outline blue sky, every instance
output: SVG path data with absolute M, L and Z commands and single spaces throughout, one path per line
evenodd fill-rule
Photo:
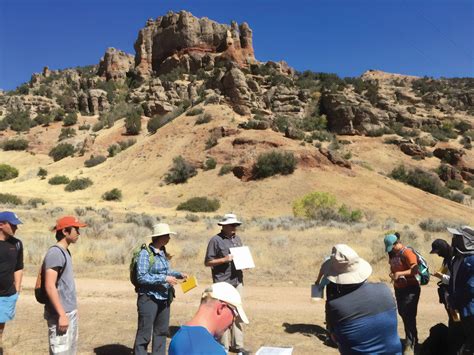
M 144 27 L 146 20 L 160 16 L 171 10 L 187 10 L 199 17 L 205 16 L 222 23 L 247 21 L 254 32 L 254 46 L 257 60 L 285 60 L 295 69 L 337 73 L 341 76 L 358 76 L 370 68 L 411 75 L 443 77 L 474 76 L 474 2 L 470 0 L 304 0 L 203 0 L 199 1 L 159 0 L 0 0 L 0 88 L 9 90 L 29 80 L 32 73 L 41 71 L 44 66 L 57 69 L 98 63 L 107 47 L 114 47 L 134 54 L 133 44 L 140 28 Z

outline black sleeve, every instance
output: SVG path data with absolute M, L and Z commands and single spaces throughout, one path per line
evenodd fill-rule
M 217 258 L 217 242 L 214 237 L 209 242 L 206 253 L 205 258 L 205 262 L 207 262 L 209 261 Z
M 21 241 L 19 239 L 17 242 L 18 253 L 17 251 L 17 260 L 15 268 L 15 271 L 21 270 L 24 268 L 23 255 L 23 245 Z

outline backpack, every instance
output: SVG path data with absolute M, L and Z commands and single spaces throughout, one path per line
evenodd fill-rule
M 460 253 L 464 255 L 474 255 L 474 229 L 468 226 L 464 226 L 458 229 L 463 234 L 453 234 L 452 242 L 452 246 Z
M 406 249 L 410 249 L 416 256 L 417 257 L 418 273 L 415 277 L 421 285 L 427 285 L 429 282 L 430 278 L 430 274 L 428 264 L 426 260 L 418 251 L 411 247 L 406 247 L 401 251 L 401 255 L 404 255 L 403 254 Z
M 148 245 L 144 244 L 142 244 L 134 249 L 132 253 L 132 257 L 129 268 L 130 274 L 130 280 L 133 285 L 134 285 L 135 289 L 135 291 L 138 291 L 139 283 L 138 285 L 137 276 L 137 267 L 139 256 L 142 250 L 144 249 L 148 252 L 149 258 L 149 268 L 151 269 L 155 261 L 154 253 L 152 251 Z
M 45 289 L 45 277 L 44 258 L 37 276 L 37 278 L 34 291 L 36 300 L 39 304 L 44 304 L 48 303 L 49 299 Z M 65 263 L 58 273 L 58 276 L 56 282 L 56 286 L 57 286 L 62 275 L 66 267 L 67 263 L 67 259 L 66 255 L 64 251 L 60 246 L 54 245 L 50 249 L 55 247 L 59 249 L 63 255 L 65 259 Z

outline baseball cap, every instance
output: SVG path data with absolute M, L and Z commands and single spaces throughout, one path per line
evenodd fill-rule
M 445 240 L 440 239 L 436 239 L 432 242 L 430 254 L 438 254 L 441 250 L 445 249 L 450 246 L 449 245 Z
M 235 287 L 225 282 L 219 282 L 213 284 L 209 287 L 205 289 L 202 295 L 202 298 L 209 297 L 222 301 L 236 308 L 238 314 L 240 318 L 245 324 L 249 323 L 248 319 L 243 309 L 242 304 L 241 298 L 239 293 Z
M 18 217 L 14 212 L 8 211 L 2 211 L 4 212 L 0 212 L 0 221 L 3 222 L 7 222 L 10 224 L 15 225 L 22 224 L 22 223 Z
M 397 241 L 398 239 L 396 235 L 392 234 L 389 234 L 384 237 L 384 241 L 385 247 L 386 252 L 391 252 L 393 248 L 393 246 Z
M 84 223 L 79 221 L 76 217 L 72 216 L 66 216 L 57 220 L 56 223 L 54 230 L 58 231 L 69 227 L 85 227 L 88 225 Z

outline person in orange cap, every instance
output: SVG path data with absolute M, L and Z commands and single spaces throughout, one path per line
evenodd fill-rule
M 45 305 L 44 317 L 47 322 L 49 339 L 50 354 L 76 354 L 77 349 L 78 331 L 77 305 L 75 284 L 73 270 L 72 259 L 69 250 L 69 246 L 78 241 L 80 233 L 80 228 L 88 226 L 81 222 L 74 216 L 66 216 L 57 220 L 56 224 L 53 230 L 56 234 L 57 243 L 48 250 L 43 263 L 45 279 L 45 290 L 48 297 L 48 301 Z

